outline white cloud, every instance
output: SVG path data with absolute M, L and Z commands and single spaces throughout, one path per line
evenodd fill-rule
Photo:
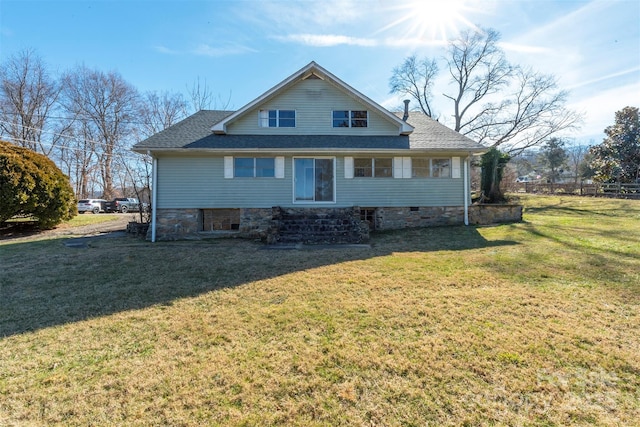
M 590 136 L 599 135 L 604 137 L 604 129 L 608 126 L 614 124 L 615 118 L 615 112 L 620 110 L 627 106 L 638 106 L 638 95 L 640 95 L 640 82 L 635 82 L 630 84 L 600 91 L 588 97 L 572 102 L 568 107 L 575 110 L 586 112 L 585 116 L 584 125 L 579 132 L 580 135 Z
M 503 50 L 511 52 L 524 53 L 532 53 L 547 54 L 553 51 L 549 48 L 541 46 L 537 46 L 522 44 L 504 42 L 500 42 L 499 45 Z
M 158 52 L 164 54 L 172 55 L 179 54 L 179 52 L 171 49 L 164 46 L 154 46 L 154 48 L 153 49 Z
M 190 53 L 201 56 L 218 57 L 231 55 L 246 54 L 244 53 L 257 52 L 253 49 L 249 48 L 245 46 L 238 45 L 218 46 L 212 46 L 204 43 L 199 45 L 194 49 Z
M 373 47 L 378 45 L 378 43 L 375 39 L 360 38 L 341 35 L 325 34 L 293 34 L 286 36 L 281 36 L 275 37 L 277 40 L 297 43 L 309 46 L 320 47 L 328 47 L 340 45 L 347 45 L 369 47 Z

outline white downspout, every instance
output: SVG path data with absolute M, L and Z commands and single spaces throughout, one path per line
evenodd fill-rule
M 470 186 L 469 177 L 468 165 L 469 161 L 469 156 L 464 161 L 464 192 L 464 225 L 467 226 L 469 225 L 469 190 Z
M 152 203 L 151 234 L 151 241 L 152 243 L 156 241 L 156 223 L 157 201 L 157 169 L 158 165 L 157 158 L 153 156 L 152 184 Z

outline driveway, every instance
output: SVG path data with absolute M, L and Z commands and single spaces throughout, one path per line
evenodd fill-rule
M 118 232 L 126 233 L 127 223 L 131 221 L 131 215 L 118 215 L 113 220 L 95 224 L 73 227 L 64 224 L 51 230 L 37 231 L 27 229 L 13 232 L 3 233 L 0 234 L 0 240 L 23 241 L 27 241 L 47 239 L 59 237 L 93 237 Z

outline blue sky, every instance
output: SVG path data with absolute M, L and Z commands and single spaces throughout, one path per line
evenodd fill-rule
M 556 75 L 561 88 L 570 90 L 569 106 L 585 113 L 584 128 L 569 135 L 581 141 L 602 141 L 604 127 L 613 124 L 615 112 L 628 105 L 640 106 L 640 2 L 636 0 L 417 0 L 413 1 L 365 0 L 238 0 L 182 1 L 134 0 L 130 1 L 84 0 L 37 1 L 33 0 L 0 0 L 0 61 L 24 48 L 33 48 L 56 73 L 80 64 L 106 71 L 115 70 L 141 91 L 149 90 L 183 92 L 198 78 L 203 81 L 233 109 L 239 108 L 313 60 L 358 90 L 384 106 L 393 110 L 401 105 L 400 98 L 390 95 L 388 81 L 393 68 L 409 55 L 441 57 L 443 40 L 476 25 L 494 28 L 502 34 L 502 46 L 511 62 Z M 438 97 L 435 106 L 446 124 L 449 105 L 443 97 Z M 435 93 L 447 90 L 445 73 Z

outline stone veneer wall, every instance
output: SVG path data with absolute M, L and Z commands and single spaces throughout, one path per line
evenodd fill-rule
M 521 205 L 500 205 L 481 204 L 470 206 L 469 215 L 469 223 L 476 225 L 485 225 L 501 223 L 521 222 L 523 206 Z
M 283 212 L 288 210 L 278 207 L 273 208 L 252 208 L 240 209 L 240 225 L 238 231 L 218 231 L 208 232 L 202 231 L 202 211 L 198 209 L 159 209 L 156 213 L 156 240 L 177 240 L 230 235 L 273 242 L 277 240 Z M 460 225 L 464 223 L 464 209 L 461 205 L 451 207 L 375 207 L 375 230 L 388 230 L 418 227 Z M 482 225 L 522 221 L 522 205 L 470 205 L 469 210 L 469 224 Z M 309 208 L 296 211 L 307 211 L 312 215 L 325 215 L 332 210 L 340 211 L 340 208 Z M 330 223 L 319 221 L 318 226 L 326 229 Z M 346 209 L 356 214 L 360 208 L 354 207 Z M 151 229 L 148 230 L 147 239 L 151 237 Z M 366 233 L 362 231 L 364 241 Z
M 458 207 L 392 207 L 376 208 L 375 217 L 375 229 L 380 230 L 389 230 L 406 228 L 436 226 L 455 225 L 464 224 L 464 207 Z

